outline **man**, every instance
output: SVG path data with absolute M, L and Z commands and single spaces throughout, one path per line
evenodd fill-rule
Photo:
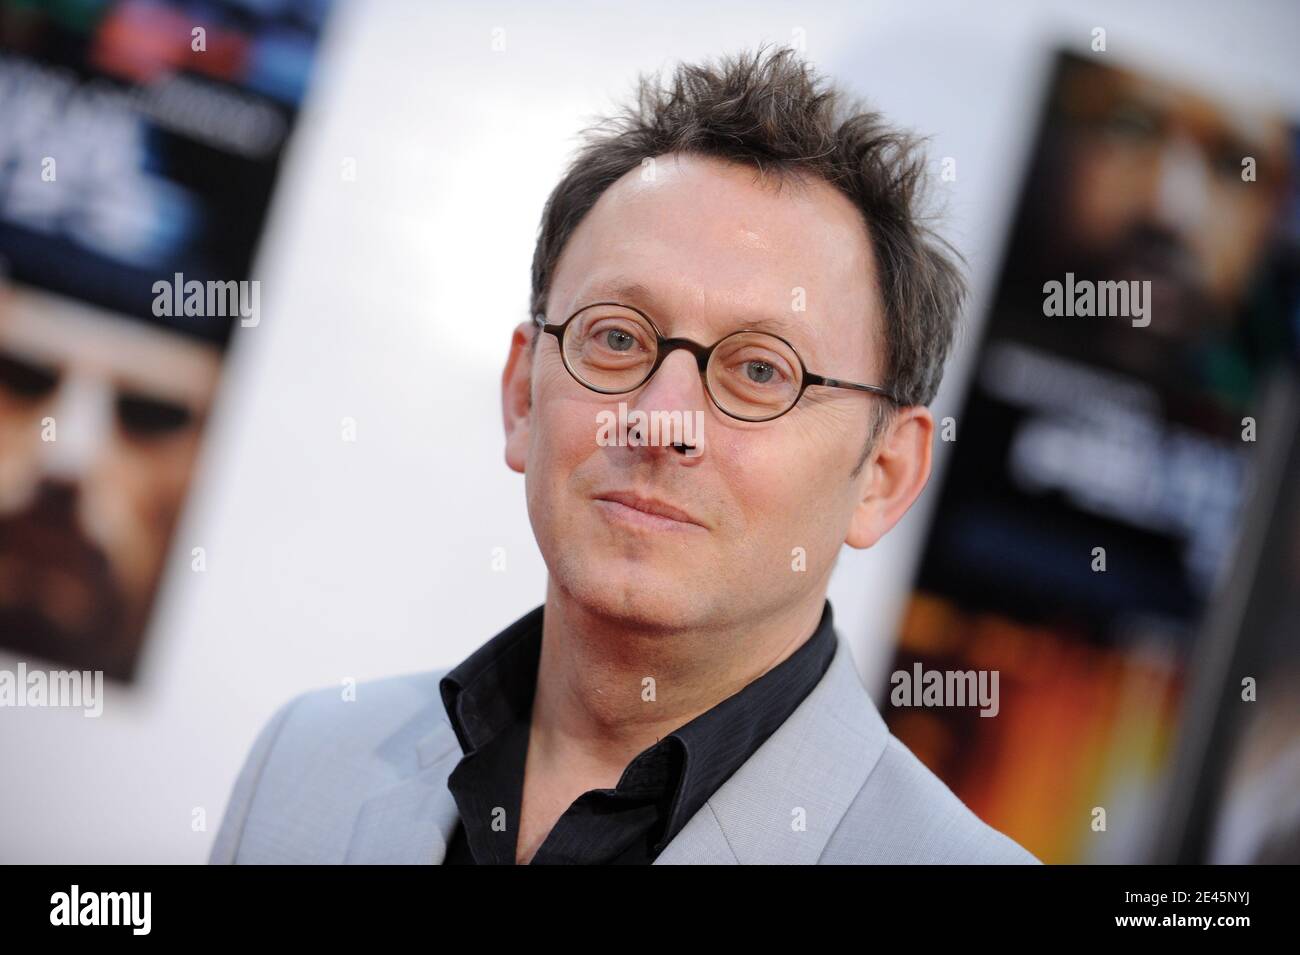
M 917 223 L 914 207 L 923 158 L 874 114 L 842 115 L 843 101 L 785 49 L 681 68 L 666 89 L 644 80 L 635 110 L 596 129 L 547 203 L 533 265 L 533 320 L 516 327 L 502 381 L 507 465 L 524 474 L 530 519 L 549 572 L 546 600 L 454 668 L 363 684 L 349 703 L 327 689 L 302 695 L 279 710 L 253 745 L 212 852 L 212 862 L 691 863 L 1037 862 L 1033 856 L 983 823 L 887 731 L 834 627 L 826 589 L 840 546 L 870 547 L 899 520 L 928 480 L 933 420 L 925 406 L 937 389 L 963 291 L 957 269 Z M 669 418 L 664 430 L 648 424 L 649 413 Z
M 33 288 L 0 283 L 0 648 L 130 680 L 137 669 L 150 610 L 164 570 L 166 554 L 196 462 L 202 433 L 218 385 L 223 352 L 216 342 Z
M 1292 136 L 1285 118 L 1255 105 L 1222 103 L 1181 85 L 1076 55 L 1062 58 L 1036 160 L 1031 166 L 1021 218 L 1012 235 L 1007 274 L 999 298 L 998 325 L 1014 320 L 1018 335 L 1079 360 L 1120 370 L 1168 392 L 1206 392 L 1225 408 L 1225 429 L 1236 434 L 1266 368 L 1289 349 L 1287 300 L 1276 293 L 1274 250 L 1282 246 L 1293 179 Z M 1045 284 L 1064 283 L 1068 272 L 1074 284 L 1122 283 L 1141 292 L 1145 317 L 1135 315 L 1136 302 L 1119 314 L 1086 318 L 1070 313 L 1044 322 Z

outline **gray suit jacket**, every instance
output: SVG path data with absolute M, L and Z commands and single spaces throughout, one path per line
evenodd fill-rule
M 825 675 L 793 713 L 709 799 L 656 859 L 656 864 L 1039 863 L 1032 854 L 979 819 L 888 730 L 859 677 L 846 644 L 837 634 L 839 647 Z M 438 693 L 444 669 L 359 683 L 353 700 L 345 701 L 338 687 L 307 691 L 282 706 L 260 732 L 238 778 L 210 856 L 211 863 L 441 863 L 459 815 L 446 780 L 463 755 Z

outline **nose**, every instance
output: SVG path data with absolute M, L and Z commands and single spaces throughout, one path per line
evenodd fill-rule
M 50 415 L 53 420 L 52 434 L 42 428 L 41 477 L 56 482 L 77 483 L 85 477 L 111 434 L 113 391 L 106 381 L 84 375 L 68 374 L 60 384 Z
M 1208 208 L 1211 173 L 1203 151 L 1184 137 L 1180 137 L 1165 145 L 1157 162 L 1157 179 L 1154 197 L 1154 211 L 1158 222 L 1178 234 L 1186 235 L 1201 229 Z
M 680 348 L 668 354 L 648 382 L 628 400 L 629 411 L 640 410 L 651 416 L 658 414 L 660 423 L 656 444 L 648 444 L 645 434 L 640 434 L 641 446 L 652 451 L 674 450 L 679 454 L 691 457 L 698 455 L 703 447 L 703 426 L 709 401 L 696 358 L 688 350 Z

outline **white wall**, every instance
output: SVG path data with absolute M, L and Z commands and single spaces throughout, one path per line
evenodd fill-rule
M 544 570 L 528 524 L 521 478 L 504 466 L 498 388 L 511 328 L 526 315 L 530 256 L 540 209 L 584 121 L 627 90 L 635 72 L 805 33 L 808 58 L 871 98 L 897 122 L 934 135 L 934 154 L 958 159 L 958 181 L 948 187 L 949 230 L 975 266 L 975 316 L 987 298 L 1051 44 L 1062 35 L 1083 46 L 1092 26 L 1104 26 L 1114 59 L 1232 84 L 1252 96 L 1273 95 L 1300 118 L 1300 78 L 1294 64 L 1300 9 L 1296 4 L 1098 4 L 1084 15 L 1067 3 L 923 4 L 657 2 L 614 10 L 613 4 L 365 2 L 342 8 L 329 38 L 317 89 L 289 162 L 259 264 L 264 318 L 233 353 L 222 404 L 175 548 L 138 690 L 108 689 L 105 713 L 97 720 L 59 709 L 0 710 L 0 862 L 203 862 L 239 766 L 256 731 L 276 706 L 301 689 L 454 663 L 543 598 Z M 830 596 L 867 679 L 880 680 L 927 508 L 920 503 L 878 548 L 842 555 Z M 949 414 L 967 371 L 960 354 L 934 411 Z M 208 549 L 208 572 L 190 573 L 187 553 L 196 544 Z M 507 548 L 508 572 L 491 572 L 490 550 Z M 340 441 L 341 417 L 357 419 L 358 441 Z M 191 831 L 193 808 L 207 809 L 207 832 Z M 357 182 L 341 181 L 343 158 L 356 158 Z M 495 27 L 505 29 L 505 52 L 490 49 Z

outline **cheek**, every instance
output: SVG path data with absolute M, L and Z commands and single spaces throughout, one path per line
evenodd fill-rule
M 740 524 L 730 536 L 735 566 L 744 568 L 745 578 L 778 588 L 796 582 L 795 568 L 818 578 L 834 559 L 844 535 L 836 537 L 834 492 L 824 469 L 821 474 L 812 463 L 822 461 L 818 455 L 788 458 L 762 451 L 741 456 L 722 478 Z
M 1076 156 L 1072 168 L 1068 213 L 1074 233 L 1093 242 L 1111 241 L 1124 230 L 1151 198 L 1156 187 L 1152 174 L 1152 167 L 1143 154 L 1093 143 L 1084 143 Z
M 0 392 L 0 515 L 14 508 L 26 497 L 26 490 L 34 483 L 41 444 L 39 438 L 40 405 L 26 406 L 8 403 Z
M 198 432 L 192 432 L 153 444 L 137 445 L 127 442 L 116 445 L 96 490 L 100 492 L 97 502 L 113 511 L 117 533 L 142 543 L 161 544 L 178 514 L 191 476 L 198 445 Z
M 793 418 L 786 427 L 765 432 L 738 433 L 714 442 L 715 465 L 743 523 L 738 532 L 750 538 L 763 540 L 766 547 L 797 537 L 806 539 L 793 542 L 808 548 L 821 533 L 816 528 L 833 520 L 848 467 L 843 463 L 844 431 L 841 427 L 815 427 Z
M 534 407 L 530 428 L 529 462 L 536 462 L 543 476 L 560 482 L 568 477 L 597 451 L 597 414 L 605 405 L 596 402 L 570 398 L 541 397 L 539 406 Z
M 609 405 L 608 399 L 578 386 L 557 359 L 538 359 L 534 372 L 530 417 L 529 460 L 545 466 L 545 462 L 561 462 L 569 467 L 595 450 L 596 418 L 598 412 Z
M 1229 298 L 1244 283 L 1266 234 L 1270 212 L 1266 207 L 1249 203 L 1232 193 L 1221 192 L 1213 206 L 1211 218 L 1217 225 L 1216 229 L 1202 231 L 1196 238 L 1202 262 L 1206 265 L 1212 287 L 1222 298 Z
M 562 526 L 570 510 L 580 503 L 577 499 L 594 490 L 597 478 L 595 453 L 601 450 L 596 444 L 596 415 L 602 406 L 598 403 L 566 398 L 555 398 L 541 391 L 532 413 L 525 477 L 526 493 L 531 517 L 535 528 Z

